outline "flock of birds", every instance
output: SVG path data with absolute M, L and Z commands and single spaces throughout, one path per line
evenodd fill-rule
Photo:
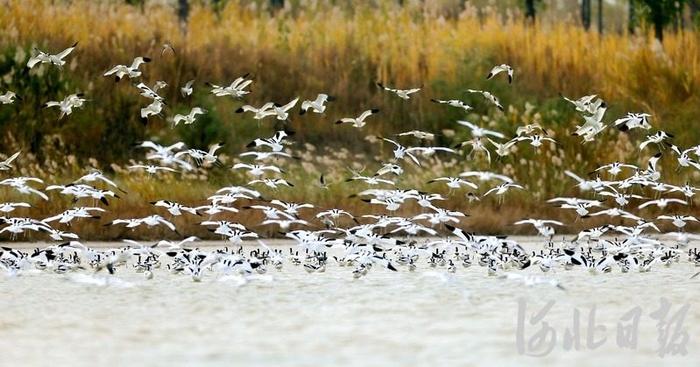
M 151 280 L 157 268 L 189 276 L 195 282 L 209 276 L 235 276 L 244 279 L 287 265 L 300 266 L 310 273 L 323 273 L 329 264 L 350 268 L 354 277 L 362 277 L 374 269 L 415 271 L 421 264 L 454 272 L 460 267 L 480 266 L 488 273 L 528 284 L 547 284 L 562 287 L 555 281 L 516 270 L 538 269 L 545 273 L 579 268 L 592 273 L 641 272 L 678 263 L 683 258 L 700 267 L 700 251 L 687 245 L 700 237 L 683 230 L 699 220 L 676 210 L 690 205 L 698 188 L 689 185 L 677 186 L 663 181 L 657 165 L 665 151 L 676 157 L 679 169 L 700 170 L 700 145 L 684 149 L 673 144 L 673 135 L 660 130 L 650 134 L 639 144 L 640 153 L 649 147 L 657 148 L 644 167 L 613 161 L 582 177 L 570 171 L 565 171 L 582 193 L 576 197 L 556 197 L 547 201 L 582 218 L 597 217 L 609 218 L 606 225 L 585 229 L 568 240 L 554 241 L 555 228 L 566 225 L 560 221 L 531 218 L 513 224 L 533 226 L 546 245 L 534 251 L 505 236 L 479 235 L 458 228 L 466 213 L 442 208 L 440 203 L 449 200 L 478 200 L 491 195 L 501 201 L 512 190 L 527 190 L 512 178 L 496 172 L 468 171 L 454 177 L 436 177 L 429 182 L 449 188 L 448 196 L 401 186 L 405 165 L 420 166 L 424 157 L 459 154 L 465 147 L 491 161 L 492 153 L 502 159 L 510 155 L 515 145 L 528 144 L 538 150 L 543 144 L 557 144 L 545 127 L 535 124 L 517 127 L 515 138 L 506 139 L 506 133 L 490 130 L 469 121 L 457 121 L 457 125 L 471 131 L 471 139 L 453 147 L 431 146 L 436 134 L 415 130 L 398 133 L 392 138 L 380 138 L 393 146 L 393 155 L 369 174 L 354 171 L 344 182 L 328 183 L 322 174 L 316 184 L 321 191 L 332 185 L 346 185 L 351 188 L 363 187 L 353 195 L 376 208 L 383 208 L 384 214 L 355 216 L 342 208 L 318 208 L 310 203 L 285 202 L 280 196 L 282 187 L 292 186 L 279 164 L 297 160 L 288 150 L 293 133 L 285 128 L 251 142 L 240 156 L 246 163 L 236 163 L 231 169 L 243 171 L 252 179 L 248 183 L 220 188 L 202 206 L 190 206 L 164 199 L 152 202 L 154 214 L 141 218 L 118 218 L 102 225 L 148 230 L 159 225 L 180 235 L 172 217 L 188 216 L 227 241 L 227 248 L 198 248 L 196 237 L 181 236 L 181 241 L 163 240 L 148 244 L 126 239 L 119 248 L 93 248 L 80 242 L 79 235 L 68 230 L 74 221 L 100 219 L 112 201 L 127 193 L 111 178 L 94 169 L 71 183 L 44 185 L 43 179 L 32 177 L 11 177 L 0 180 L 0 186 L 37 199 L 49 200 L 49 194 L 69 196 L 74 204 L 89 202 L 93 206 L 77 206 L 43 219 L 12 216 L 15 210 L 32 207 L 29 202 L 8 202 L 0 204 L 1 234 L 20 235 L 30 231 L 44 234 L 57 243 L 30 251 L 1 247 L 0 269 L 11 276 L 30 272 L 94 274 L 102 271 L 113 274 L 130 268 Z M 216 153 L 223 146 L 217 143 L 206 149 L 187 149 L 182 141 L 168 146 L 147 140 L 136 145 L 145 151 L 145 163 L 130 165 L 129 170 L 142 171 L 154 176 L 221 164 Z M 288 121 L 292 114 L 324 113 L 334 97 L 320 93 L 314 100 L 302 100 L 298 97 L 285 104 L 270 102 L 259 107 L 244 105 L 235 112 L 251 114 L 253 119 Z M 143 120 L 162 115 L 166 103 L 158 91 L 168 85 L 160 80 L 151 87 L 140 81 L 142 67 L 152 60 L 139 55 L 130 65 L 116 65 L 103 76 L 132 80 L 142 96 L 151 101 L 139 112 Z M 583 123 L 573 133 L 588 143 L 609 126 L 603 121 L 607 106 L 601 98 L 591 95 L 576 99 L 564 98 L 582 115 Z M 297 245 L 288 249 L 267 246 L 259 234 L 227 217 L 256 211 L 264 215 L 259 227 L 275 229 Z M 253 80 L 244 75 L 228 85 L 205 84 L 213 96 L 238 100 L 244 99 Z M 648 113 L 631 113 L 611 123 L 622 132 L 653 129 Z M 29 69 L 41 64 L 62 67 L 76 45 L 56 54 L 36 50 L 26 65 Z M 59 101 L 45 102 L 44 107 L 60 109 L 60 118 L 66 118 L 88 101 L 82 93 L 76 92 Z M 362 129 L 380 110 L 368 109 L 354 117 L 340 118 L 336 123 Z M 207 110 L 194 106 L 189 113 L 172 116 L 172 124 L 193 124 Z M 379 88 L 404 100 L 414 98 L 421 88 L 396 89 L 377 82 Z M 488 91 L 468 89 L 467 93 L 480 95 L 487 104 L 503 110 L 500 100 Z M 472 107 L 460 99 L 431 99 L 436 103 L 470 112 Z M 507 65 L 497 65 L 486 78 L 507 74 L 508 83 L 513 83 L 514 69 Z M 416 202 L 422 212 L 404 217 L 394 214 L 409 202 Z M 0 171 L 10 173 L 20 156 L 19 151 L 0 163 Z M 676 232 L 655 235 L 659 221 L 667 221 L 677 228 Z M 633 211 L 655 206 L 661 214 L 650 220 Z M 20 97 L 8 90 L 0 96 L 0 104 L 13 104 Z M 184 99 L 192 94 L 196 82 L 190 81 L 179 89 Z M 483 196 L 474 192 L 487 186 Z

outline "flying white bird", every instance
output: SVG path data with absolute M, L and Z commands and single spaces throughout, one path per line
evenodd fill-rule
M 410 99 L 410 95 L 417 92 L 421 90 L 421 88 L 403 89 L 397 89 L 391 88 L 384 86 L 382 83 L 378 82 L 375 84 L 381 88 L 387 91 L 394 93 L 399 97 L 406 100 Z
M 144 165 L 139 164 L 135 165 L 132 165 L 128 166 L 128 169 L 133 170 L 137 170 L 142 169 L 146 171 L 148 173 L 153 175 L 154 174 L 158 173 L 158 171 L 174 172 L 178 172 L 174 169 L 169 167 L 164 167 L 152 165 Z
M 194 80 L 189 80 L 184 86 L 180 88 L 180 90 L 182 97 L 186 97 L 192 95 L 193 91 L 193 86 Z
M 154 83 L 153 87 L 151 87 L 142 82 L 135 86 L 141 91 L 140 95 L 144 97 L 155 101 L 156 100 L 163 102 L 164 98 L 157 93 L 160 89 L 167 87 L 167 83 L 159 80 Z
M 107 225 L 111 225 L 126 224 L 126 228 L 135 228 L 143 224 L 144 224 L 150 227 L 151 226 L 163 225 L 173 231 L 176 231 L 176 226 L 159 215 L 152 215 L 147 217 L 142 218 L 130 219 L 116 219 L 106 224 Z
M 97 181 L 102 181 L 108 185 L 118 189 L 123 192 L 125 190 L 120 189 L 115 182 L 107 178 L 101 171 L 97 170 L 93 170 L 93 171 L 79 178 L 74 182 L 81 183 L 85 182 L 89 183 Z
M 562 98 L 568 102 L 574 105 L 577 111 L 590 114 L 594 114 L 598 109 L 605 106 L 605 102 L 596 95 L 587 95 L 575 100 L 570 99 L 565 96 L 561 95 Z
M 669 204 L 674 203 L 680 204 L 683 205 L 687 205 L 689 204 L 685 201 L 680 199 L 672 198 L 660 198 L 662 199 L 652 200 L 648 201 L 638 206 L 639 210 L 649 206 L 654 205 L 661 209 L 662 209 L 666 208 Z
M 469 187 L 473 189 L 478 189 L 477 185 L 471 182 L 458 177 L 439 177 L 434 179 L 429 180 L 428 183 L 441 182 L 446 182 L 447 187 L 451 189 L 458 189 L 463 186 Z
M 17 208 L 27 208 L 31 207 L 31 205 L 27 203 L 23 202 L 6 202 L 4 203 L 0 203 L 0 212 L 7 213 L 14 211 Z
M 544 237 L 550 238 L 556 233 L 551 225 L 564 226 L 564 223 L 554 220 L 530 219 L 524 219 L 526 220 L 521 220 L 514 223 L 514 225 L 519 225 L 528 224 L 533 225 L 540 235 Z
M 343 118 L 337 121 L 336 120 L 336 124 L 348 123 L 352 124 L 355 128 L 363 128 L 366 124 L 365 119 L 374 114 L 378 113 L 380 109 L 371 109 L 363 112 L 359 117 L 353 118 Z
M 201 114 L 205 114 L 207 111 L 199 107 L 195 107 L 191 109 L 191 111 L 186 115 L 180 114 L 176 114 L 173 118 L 174 125 L 177 126 L 181 121 L 185 124 L 191 124 L 195 122 L 196 116 Z
M 229 96 L 234 98 L 239 99 L 250 93 L 250 91 L 245 90 L 252 82 L 252 80 L 247 78 L 249 74 L 246 74 L 236 79 L 228 86 L 224 87 L 220 86 L 207 82 L 206 84 L 212 88 L 211 93 L 218 97 Z
M 412 136 L 418 139 L 422 140 L 426 140 L 433 141 L 435 138 L 435 134 L 433 133 L 417 130 L 412 130 L 410 131 L 409 131 L 397 134 L 397 136 Z
M 467 92 L 472 93 L 480 94 L 489 102 L 495 105 L 499 110 L 504 111 L 504 108 L 500 102 L 498 98 L 491 93 L 487 91 L 477 90 L 471 89 L 467 89 Z
M 79 207 L 75 208 L 69 209 L 57 215 L 49 217 L 43 220 L 43 222 L 48 223 L 58 220 L 60 224 L 61 223 L 66 223 L 68 224 L 75 219 L 79 218 L 100 219 L 100 216 L 92 214 L 93 211 L 100 212 L 107 212 L 103 209 L 98 207 Z
M 666 220 L 671 221 L 674 226 L 678 228 L 682 228 L 686 226 L 687 222 L 698 222 L 698 219 L 693 216 L 689 215 L 661 215 L 656 218 L 659 220 Z
M 103 76 L 108 76 L 115 75 L 116 82 L 120 80 L 126 76 L 131 79 L 140 77 L 142 73 L 139 69 L 140 66 L 145 63 L 149 63 L 151 59 L 147 57 L 142 57 L 140 56 L 135 58 L 130 66 L 122 65 L 117 65 L 103 74 Z
M 615 177 L 621 172 L 623 168 L 628 168 L 632 170 L 640 170 L 637 166 L 630 164 L 623 163 L 617 162 L 612 163 L 608 164 L 596 168 L 593 172 L 598 172 L 604 170 L 609 174 L 614 177 Z
M 530 141 L 530 145 L 536 148 L 538 148 L 541 146 L 543 141 L 547 141 L 556 144 L 558 144 L 554 139 L 536 134 L 535 135 L 525 136 L 521 136 L 517 138 L 516 138 L 518 142 L 525 141 Z
M 432 102 L 440 104 L 445 104 L 452 107 L 459 108 L 463 109 L 466 113 L 474 108 L 470 106 L 464 102 L 456 99 L 448 100 L 431 99 Z
M 509 85 L 510 84 L 511 84 L 513 80 L 514 72 L 513 68 L 509 65 L 505 64 L 501 64 L 501 65 L 494 66 L 489 73 L 486 78 L 488 80 L 492 79 L 493 77 L 502 72 L 507 72 Z
M 412 154 L 408 148 L 390 139 L 386 138 L 382 138 L 382 140 L 392 143 L 396 147 L 393 151 L 394 156 L 394 160 L 401 160 L 407 157 L 411 159 L 416 165 L 420 166 L 420 163 L 416 157 Z
M 276 132 L 274 136 L 270 138 L 258 138 L 254 140 L 250 143 L 245 146 L 248 148 L 259 147 L 264 146 L 268 147 L 274 152 L 281 152 L 284 148 L 284 146 L 287 142 L 283 139 L 294 134 L 294 132 L 290 131 L 281 130 Z
M 84 94 L 80 93 L 71 94 L 66 97 L 61 101 L 52 101 L 46 102 L 43 106 L 44 108 L 55 107 L 59 107 L 61 112 L 59 118 L 63 118 L 63 117 L 72 113 L 73 108 L 78 108 L 82 107 L 86 99 L 83 98 Z
M 160 115 L 161 112 L 164 104 L 162 101 L 158 100 L 154 100 L 152 103 L 145 107 L 140 109 L 140 115 L 142 119 L 146 119 L 151 116 L 158 115 Z
M 288 111 L 292 109 L 297 103 L 299 99 L 299 97 L 297 97 L 285 105 L 276 104 L 276 103 L 273 105 L 272 110 L 276 116 L 277 120 L 284 121 L 288 120 L 289 113 Z
M 70 47 L 57 54 L 49 54 L 36 48 L 33 50 L 37 53 L 29 59 L 26 66 L 30 69 L 36 65 L 40 63 L 49 63 L 61 67 L 67 62 L 63 59 L 67 56 L 74 50 L 78 43 L 77 41 Z
M 186 212 L 195 215 L 199 215 L 196 209 L 191 207 L 186 206 L 179 203 L 167 200 L 159 200 L 150 203 L 157 207 L 161 207 L 165 208 L 171 215 L 175 216 L 179 216 Z
M 0 161 L 0 171 L 7 171 L 12 169 L 14 167 L 10 164 L 20 155 L 21 151 L 18 151 L 3 161 Z
M 311 101 L 312 100 L 306 100 L 302 102 L 301 106 L 300 115 L 304 115 L 308 110 L 321 114 L 325 112 L 326 108 L 326 102 L 334 102 L 335 98 L 326 94 L 318 94 L 315 100 Z
M 269 116 L 276 116 L 277 114 L 275 110 L 274 111 L 275 106 L 275 102 L 269 102 L 258 108 L 250 105 L 244 105 L 239 108 L 234 112 L 238 113 L 249 112 L 254 112 L 254 119 L 259 120 Z
M 14 103 L 15 99 L 19 99 L 19 98 L 15 92 L 7 90 L 4 94 L 0 94 L 0 104 L 10 104 Z
M 525 189 L 522 185 L 514 183 L 510 183 L 506 182 L 506 183 L 501 184 L 487 191 L 483 196 L 487 196 L 492 193 L 499 196 L 504 194 L 511 189 L 516 189 L 525 190 Z
M 479 171 L 468 171 L 460 173 L 459 177 L 477 177 L 480 181 L 484 181 L 499 180 L 506 183 L 511 183 L 515 181 L 509 177 L 504 175 L 491 172 Z
M 674 136 L 671 134 L 667 133 L 663 131 L 659 131 L 654 134 L 646 136 L 646 140 L 639 145 L 639 149 L 642 150 L 648 145 L 653 143 L 659 145 L 660 145 L 664 142 L 673 138 Z
M 231 168 L 235 170 L 242 169 L 247 170 L 249 174 L 256 177 L 264 175 L 266 170 L 267 171 L 278 173 L 284 173 L 281 169 L 275 166 L 269 165 L 253 165 L 242 163 L 237 163 Z
M 648 130 L 652 128 L 647 119 L 652 115 L 644 113 L 628 113 L 625 117 L 615 120 L 614 125 L 621 131 L 628 131 L 637 128 Z
M 472 136 L 476 138 L 486 137 L 488 135 L 499 138 L 505 138 L 504 134 L 494 131 L 486 129 L 480 127 L 475 124 L 468 121 L 459 120 L 456 122 L 460 125 L 468 127 L 471 131 Z
M 264 179 L 258 179 L 248 182 L 248 185 L 264 184 L 264 185 L 269 187 L 273 189 L 277 189 L 279 185 L 280 186 L 284 186 L 291 187 L 295 186 L 291 183 L 283 179 L 279 178 L 269 179 L 270 178 L 266 178 Z

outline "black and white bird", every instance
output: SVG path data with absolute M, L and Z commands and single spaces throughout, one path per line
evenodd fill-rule
M 274 151 L 248 151 L 250 152 L 245 152 L 238 155 L 241 157 L 253 157 L 253 160 L 258 161 L 263 161 L 268 160 L 272 158 L 284 157 L 285 158 L 295 158 L 289 153 L 281 151 L 276 152 Z
M 517 138 L 516 138 L 518 142 L 527 141 L 529 141 L 531 146 L 532 146 L 537 149 L 537 148 L 541 147 L 544 141 L 550 142 L 551 143 L 558 144 L 557 141 L 552 138 L 544 136 L 537 134 L 533 134 L 535 135 L 525 136 L 521 136 Z
M 146 119 L 150 117 L 151 116 L 160 116 L 161 112 L 163 108 L 164 104 L 161 100 L 155 100 L 147 106 L 143 108 L 140 109 L 140 116 L 142 119 Z
M 577 111 L 589 114 L 593 114 L 602 107 L 605 107 L 605 102 L 596 95 L 590 95 L 584 96 L 574 100 L 561 95 L 562 98 L 573 105 Z
M 294 134 L 294 132 L 286 130 L 280 130 L 275 133 L 271 138 L 257 138 L 245 146 L 248 148 L 253 148 L 266 147 L 270 148 L 272 152 L 281 152 L 284 148 L 288 142 L 284 139 Z
M 276 104 L 273 102 L 268 102 L 260 107 L 256 107 L 251 105 L 244 105 L 239 108 L 234 112 L 238 113 L 251 112 L 254 114 L 253 118 L 257 120 L 261 120 L 269 116 L 276 116 L 277 114 L 274 109 Z
M 540 235 L 544 237 L 549 238 L 553 237 L 555 233 L 554 229 L 552 225 L 560 226 L 564 226 L 564 223 L 554 220 L 532 219 L 526 219 L 515 222 L 514 225 L 519 225 L 528 224 L 533 226 L 537 230 Z
M 603 165 L 595 169 L 593 172 L 605 171 L 613 177 L 615 177 L 622 172 L 622 168 L 627 168 L 636 171 L 640 169 L 635 165 L 624 163 L 616 162 Z
M 629 131 L 636 128 L 640 128 L 646 130 L 650 130 L 652 127 L 648 120 L 651 115 L 646 113 L 628 113 L 625 117 L 615 120 L 614 125 L 621 131 Z
M 6 186 L 10 187 L 23 194 L 33 194 L 38 196 L 45 200 L 49 200 L 48 196 L 44 193 L 28 185 L 28 183 L 39 183 L 43 185 L 44 181 L 38 178 L 32 177 L 13 177 L 15 178 L 10 178 L 0 181 L 0 186 Z
M 277 173 L 283 173 L 283 170 L 278 167 L 270 165 L 260 165 L 254 164 L 254 165 L 243 163 L 237 163 L 231 168 L 234 170 L 238 170 L 242 169 L 248 171 L 246 172 L 252 176 L 257 177 L 264 175 L 266 171 Z
M 684 205 L 688 205 L 688 203 L 682 199 L 672 198 L 661 198 L 659 199 L 647 201 L 639 205 L 638 208 L 641 209 L 645 208 L 649 206 L 656 206 L 660 209 L 664 209 L 670 204 L 674 203 Z
M 299 97 L 297 97 L 284 105 L 278 104 L 277 103 L 273 104 L 272 110 L 279 121 L 284 121 L 288 120 L 289 115 L 289 111 L 296 106 L 297 102 L 299 101 Z
M 288 181 L 284 179 L 278 178 L 264 178 L 262 179 L 256 179 L 249 182 L 248 181 L 248 185 L 253 185 L 262 184 L 270 188 L 274 189 L 278 189 L 279 186 L 293 187 L 294 185 Z
M 532 124 L 527 124 L 522 126 L 518 126 L 516 130 L 516 137 L 527 136 L 535 134 L 539 131 L 540 132 L 544 135 L 548 135 L 548 133 L 546 129 L 539 124 L 537 123 L 530 123 Z
M 67 62 L 63 59 L 67 56 L 74 50 L 78 43 L 79 42 L 75 42 L 72 46 L 67 48 L 59 53 L 55 54 L 50 54 L 46 52 L 42 51 L 37 48 L 34 48 L 35 55 L 30 58 L 27 63 L 27 67 L 30 69 L 38 64 L 43 63 L 52 64 L 61 68 Z
M 7 104 L 11 104 L 15 102 L 15 99 L 19 99 L 19 98 L 15 92 L 9 90 L 4 93 L 0 95 L 0 104 L 7 105 Z
M 493 172 L 481 171 L 467 171 L 460 173 L 459 177 L 476 177 L 480 181 L 484 182 L 488 181 L 497 180 L 507 183 L 511 183 L 514 182 L 513 179 L 505 175 L 499 174 Z
M 93 212 L 99 212 L 103 213 L 107 211 L 98 207 L 78 207 L 69 209 L 57 215 L 49 217 L 43 220 L 44 223 L 48 223 L 59 220 L 57 221 L 60 223 L 70 224 L 74 219 L 84 218 L 93 219 L 100 219 L 101 217 L 92 213 Z
M 196 80 L 189 80 L 184 86 L 180 88 L 180 90 L 182 97 L 187 97 L 192 95 L 193 91 L 193 85 L 195 81 Z
M 698 222 L 697 218 L 691 215 L 661 215 L 656 218 L 659 220 L 665 220 L 670 221 L 676 227 L 680 229 L 684 228 L 688 222 Z
M 132 165 L 128 166 L 129 171 L 130 170 L 143 170 L 152 175 L 156 174 L 160 171 L 169 172 L 176 172 L 178 171 L 170 167 L 165 167 L 161 166 L 151 165 L 135 164 L 137 165 Z
M 101 171 L 97 170 L 92 170 L 91 172 L 75 180 L 76 183 L 90 183 L 98 181 L 105 183 L 110 186 L 118 189 L 123 192 L 124 192 L 115 182 L 105 176 Z
M 172 216 L 181 216 L 185 212 L 194 215 L 200 215 L 195 208 L 189 207 L 179 203 L 167 200 L 159 200 L 150 203 L 157 207 L 161 207 L 166 209 Z
M 410 95 L 417 92 L 421 90 L 421 88 L 401 89 L 397 89 L 388 87 L 379 82 L 376 82 L 377 86 L 387 91 L 391 92 L 395 94 L 399 97 L 405 100 L 406 100 L 410 99 Z
M 313 209 L 314 205 L 307 203 L 302 203 L 286 202 L 276 199 L 270 201 L 271 204 L 279 206 L 283 208 L 284 212 L 294 217 L 298 217 L 300 209 Z
M 672 134 L 667 133 L 663 131 L 658 131 L 654 134 L 646 136 L 646 140 L 639 145 L 639 149 L 642 150 L 648 145 L 653 143 L 658 145 L 661 147 L 663 143 L 664 143 L 670 140 L 674 137 Z
M 412 131 L 408 131 L 397 134 L 395 135 L 400 137 L 407 136 L 411 136 L 418 139 L 426 141 L 432 141 L 434 140 L 436 135 L 433 133 L 428 132 L 419 130 L 410 130 Z
M 230 96 L 236 99 L 240 99 L 251 92 L 245 89 L 252 83 L 252 79 L 247 79 L 249 74 L 246 74 L 242 76 L 237 78 L 228 86 L 223 87 L 218 85 L 207 82 L 206 84 L 212 88 L 211 93 L 217 97 Z
M 459 108 L 463 109 L 466 113 L 474 108 L 470 106 L 464 102 L 460 100 L 455 99 L 447 100 L 431 99 L 432 102 L 440 104 L 444 104 L 452 107 Z
M 181 122 L 186 125 L 192 124 L 195 122 L 197 115 L 201 115 L 206 113 L 207 111 L 199 107 L 193 107 L 188 114 L 176 114 L 173 118 L 173 122 L 176 127 Z
M 498 98 L 491 93 L 487 91 L 471 89 L 467 89 L 468 94 L 469 93 L 476 94 L 480 94 L 485 99 L 489 102 L 496 106 L 499 110 L 504 111 L 504 107 L 503 107 Z
M 493 145 L 495 149 L 495 153 L 501 158 L 509 156 L 512 151 L 512 148 L 516 145 L 518 141 L 515 139 L 509 141 L 504 143 L 500 143 L 496 142 L 490 138 L 487 137 L 487 140 Z
M 12 212 L 18 208 L 29 208 L 32 206 L 28 203 L 24 202 L 3 202 L 5 203 L 0 203 L 0 212 L 4 213 L 8 213 Z
M 366 124 L 365 120 L 370 116 L 379 112 L 379 109 L 371 109 L 366 111 L 365 111 L 359 116 L 355 118 L 343 118 L 337 121 L 336 120 L 336 124 L 348 123 L 357 128 L 363 128 Z
M 173 231 L 177 231 L 175 225 L 170 222 L 166 220 L 160 215 L 151 215 L 143 218 L 127 219 L 115 219 L 105 225 L 113 225 L 126 224 L 126 228 L 135 228 L 144 225 L 151 227 L 154 226 L 162 225 L 168 228 Z
M 190 156 L 199 166 L 220 165 L 222 165 L 216 152 L 223 147 L 224 143 L 217 143 L 210 146 L 208 150 L 192 149 L 188 149 L 187 151 L 183 152 Z
M 18 151 L 3 161 L 0 161 L 0 171 L 7 171 L 13 169 L 12 162 L 20 155 L 21 151 Z
M 404 146 L 393 140 L 386 138 L 382 138 L 382 140 L 389 142 L 393 144 L 395 148 L 393 151 L 395 161 L 402 160 L 408 158 L 414 163 L 420 167 L 420 163 L 418 160 L 411 152 L 412 148 Z
M 700 171 L 700 164 L 697 160 L 690 158 L 690 154 L 694 151 L 694 148 L 686 149 L 687 150 L 682 150 L 675 145 L 671 144 L 670 146 L 672 151 L 676 154 L 676 158 L 678 163 L 678 168 L 688 167 L 692 167 Z
M 136 88 L 140 90 L 140 95 L 151 100 L 163 102 L 165 97 L 160 96 L 158 93 L 159 90 L 167 87 L 167 83 L 161 80 L 159 80 L 154 83 L 152 87 L 142 82 L 136 85 Z
M 51 101 L 44 103 L 43 108 L 57 107 L 60 109 L 60 114 L 59 119 L 71 114 L 74 108 L 81 108 L 86 100 L 83 93 L 74 93 L 76 94 L 71 94 L 66 97 L 61 101 Z
M 483 196 L 487 196 L 493 193 L 494 195 L 501 196 L 505 194 L 507 192 L 512 189 L 516 189 L 525 190 L 525 189 L 526 188 L 519 184 L 515 183 L 510 183 L 506 182 L 488 190 Z
M 468 187 L 472 189 L 478 189 L 478 186 L 475 184 L 459 177 L 439 177 L 434 179 L 429 180 L 428 183 L 441 182 L 445 182 L 448 188 L 453 189 L 459 189 L 464 186 Z
M 150 58 L 146 57 L 139 56 L 139 57 L 134 58 L 130 66 L 122 65 L 117 65 L 112 68 L 104 73 L 103 76 L 110 76 L 114 75 L 117 82 L 125 77 L 132 79 L 140 77 L 142 73 L 139 69 L 141 65 L 145 63 L 149 63 L 151 60 Z
M 460 125 L 468 127 L 471 131 L 471 135 L 475 138 L 480 138 L 488 136 L 499 138 L 505 138 L 505 135 L 499 132 L 483 128 L 471 122 L 462 120 L 458 120 L 457 123 Z
M 326 111 L 326 103 L 335 101 L 335 97 L 325 94 L 318 94 L 315 100 L 306 100 L 302 102 L 301 106 L 300 115 L 303 115 L 310 110 L 315 113 L 322 114 Z
M 514 71 L 512 67 L 509 65 L 505 64 L 501 64 L 501 65 L 494 66 L 489 73 L 486 78 L 488 80 L 492 79 L 495 76 L 502 72 L 506 72 L 508 77 L 508 81 L 511 85 L 513 80 L 514 75 Z

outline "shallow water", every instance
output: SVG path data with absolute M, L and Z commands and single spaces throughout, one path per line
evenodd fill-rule
M 397 273 L 375 268 L 363 279 L 352 279 L 351 269 L 330 265 L 325 273 L 307 274 L 302 268 L 286 264 L 284 269 L 241 286 L 234 279 L 222 280 L 210 275 L 201 283 L 193 283 L 188 276 L 170 275 L 163 268 L 149 281 L 127 269 L 119 272 L 109 285 L 93 285 L 74 282 L 68 275 L 30 274 L 0 280 L 0 365 L 96 365 L 327 366 L 336 365 L 359 366 L 471 365 L 516 366 L 566 365 L 573 366 L 610 365 L 698 365 L 700 341 L 700 278 L 689 279 L 698 269 L 684 261 L 669 268 L 659 267 L 648 273 L 592 275 L 580 270 L 544 274 L 533 268 L 525 273 L 559 280 L 566 290 L 546 285 L 526 286 L 516 281 L 487 276 L 484 268 L 473 266 L 451 275 L 441 268 L 420 267 L 414 274 L 401 267 Z M 660 307 L 662 296 L 671 302 L 669 319 L 686 305 L 690 306 L 678 330 L 688 332 L 687 355 L 659 357 L 658 322 L 649 315 Z M 520 355 L 517 344 L 519 303 L 525 302 L 524 352 L 537 352 L 526 345 L 546 321 L 556 332 L 556 345 L 544 358 Z M 618 319 L 637 306 L 641 308 L 636 349 L 623 349 L 617 344 Z M 580 350 L 565 350 L 564 333 L 573 328 L 575 312 L 580 316 Z M 596 307 L 594 341 L 607 338 L 596 350 L 586 340 L 591 307 Z M 540 311 L 550 299 L 556 301 L 542 321 L 530 325 L 530 316 Z

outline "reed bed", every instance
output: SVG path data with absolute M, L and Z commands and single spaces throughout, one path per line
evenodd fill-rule
M 436 0 L 399 7 L 390 2 L 369 2 L 350 7 L 320 1 L 298 1 L 293 8 L 273 11 L 254 1 L 227 2 L 218 8 L 194 1 L 187 24 L 180 23 L 173 7 L 154 2 L 135 7 L 120 1 L 73 1 L 7 0 L 0 16 L 0 92 L 10 88 L 24 98 L 20 103 L 0 107 L 0 123 L 4 156 L 22 148 L 19 173 L 67 184 L 91 167 L 110 172 L 129 193 L 109 206 L 115 217 L 139 217 L 154 210 L 144 202 L 163 198 L 198 205 L 219 186 L 245 183 L 245 178 L 229 169 L 250 138 L 271 135 L 276 127 L 270 122 L 259 123 L 234 112 L 243 102 L 210 96 L 204 82 L 224 84 L 247 72 L 255 78 L 247 103 L 258 105 L 271 100 L 284 103 L 298 96 L 311 99 L 321 91 L 338 97 L 324 116 L 293 116 L 290 128 L 297 132 L 292 150 L 303 159 L 287 167 L 289 182 L 310 182 L 323 173 L 336 184 L 326 191 L 307 184 L 279 194 L 286 199 L 313 202 L 322 207 L 340 206 L 360 214 L 378 210 L 348 195 L 365 187 L 341 182 L 349 176 L 348 165 L 372 171 L 391 156 L 391 148 L 371 136 L 387 136 L 415 128 L 440 133 L 435 144 L 450 145 L 468 138 L 468 133 L 453 122 L 461 118 L 511 134 L 521 124 L 539 122 L 561 143 L 536 150 L 521 144 L 514 157 L 490 165 L 481 155 L 444 156 L 424 162 L 423 168 L 409 166 L 399 185 L 447 192 L 427 183 L 428 179 L 472 169 L 501 171 L 527 186 L 530 192 L 510 194 L 503 206 L 488 198 L 470 205 L 461 193 L 444 205 L 473 214 L 465 223 L 475 231 L 519 231 L 507 224 L 528 214 L 571 219 L 567 214 L 542 204 L 543 200 L 555 195 L 577 193 L 562 172 L 567 168 L 584 175 L 602 163 L 618 160 L 643 165 L 654 152 L 637 149 L 642 133 L 622 134 L 609 127 L 596 142 L 584 144 L 570 132 L 581 119 L 559 95 L 599 94 L 610 106 L 605 121 L 612 121 L 629 111 L 652 113 L 652 125 L 676 134 L 676 144 L 683 147 L 700 142 L 700 129 L 691 128 L 700 112 L 697 88 L 700 82 L 700 40 L 695 32 L 669 33 L 661 46 L 647 33 L 597 35 L 567 21 L 526 24 L 518 13 L 488 8 L 455 10 Z M 183 140 L 189 147 L 204 148 L 216 142 L 224 141 L 224 168 L 203 168 L 194 173 L 156 178 L 125 173 L 125 165 L 143 159 L 143 152 L 134 150 L 133 144 L 144 139 L 168 143 Z M 148 103 L 125 81 L 117 83 L 100 75 L 116 63 L 128 63 L 137 55 L 150 55 L 154 61 L 144 67 L 144 82 L 167 81 L 165 118 L 141 124 L 137 110 Z M 28 72 L 24 67 L 33 47 L 57 51 L 77 41 L 79 45 L 63 70 L 41 66 Z M 79 89 L 90 99 L 85 108 L 60 121 L 54 111 L 40 109 L 42 102 L 58 99 Z M 381 108 L 381 113 L 362 131 L 332 124 L 338 118 L 353 115 L 369 107 Z M 698 172 L 675 170 L 675 161 L 669 154 L 661 161 L 664 180 L 670 183 L 698 182 Z M 173 128 L 166 118 L 197 105 L 210 112 L 191 126 Z M 484 79 L 492 64 L 508 63 L 517 67 L 514 85 Z M 376 88 L 375 81 L 398 87 L 423 86 L 417 98 L 405 102 Z M 79 229 L 86 238 L 106 239 L 126 236 L 123 231 L 83 223 Z M 491 90 L 507 107 L 504 113 L 489 107 L 480 97 L 463 94 L 466 88 Z M 429 98 L 463 98 L 476 109 L 468 114 L 430 103 Z M 26 214 L 47 216 L 65 209 L 71 202 L 53 200 L 30 209 Z M 197 81 L 193 97 L 182 99 L 178 88 L 191 78 Z M 177 53 L 160 53 L 164 42 L 172 43 Z M 590 220 L 577 222 L 570 230 L 595 224 Z M 254 222 L 256 218 L 241 214 L 240 220 Z

